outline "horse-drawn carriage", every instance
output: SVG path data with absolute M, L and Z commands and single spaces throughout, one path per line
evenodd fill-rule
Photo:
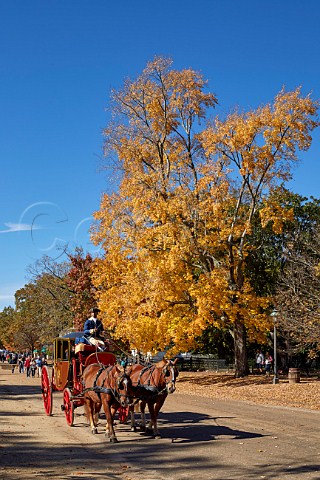
M 108 344 L 102 348 L 96 345 L 89 345 L 81 341 L 82 332 L 74 332 L 55 339 L 53 347 L 53 364 L 51 377 L 47 366 L 43 366 L 41 380 L 43 400 L 46 414 L 51 416 L 53 403 L 52 395 L 54 390 L 63 392 L 63 403 L 60 407 L 64 412 L 68 425 L 72 426 L 74 422 L 74 410 L 80 406 L 84 406 L 86 415 L 90 422 L 92 433 L 97 433 L 97 417 L 103 405 L 107 420 L 106 434 L 110 435 L 110 441 L 117 441 L 113 426 L 114 414 L 118 412 L 120 422 L 124 422 L 131 409 L 131 427 L 134 428 L 134 419 L 133 408 L 134 404 L 140 403 L 144 425 L 145 421 L 144 409 L 147 404 L 150 415 L 150 427 L 153 428 L 154 436 L 159 436 L 157 424 L 157 417 L 167 395 L 175 391 L 175 382 L 178 374 L 175 362 L 164 360 L 153 365 L 129 364 L 124 367 L 119 366 L 115 355 L 108 350 Z
M 47 415 L 52 415 L 53 399 L 53 391 L 63 391 L 63 403 L 61 407 L 65 414 L 68 425 L 72 426 L 74 423 L 74 410 L 78 407 L 84 405 L 83 390 L 83 385 L 81 379 L 84 371 L 87 366 L 97 363 L 104 366 L 114 365 L 116 362 L 116 356 L 108 350 L 99 351 L 96 346 L 87 344 L 83 342 L 82 332 L 73 332 L 57 338 L 53 342 L 53 363 L 51 377 L 47 366 L 42 366 L 41 385 L 45 411 Z

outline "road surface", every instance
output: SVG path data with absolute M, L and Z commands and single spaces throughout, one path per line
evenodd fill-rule
M 274 480 L 320 480 L 320 411 L 256 405 L 246 402 L 224 400 L 218 401 L 179 393 L 179 381 L 177 392 L 169 396 L 159 416 L 159 424 L 164 438 L 157 440 L 140 433 L 131 432 L 128 425 L 116 425 L 119 444 L 111 444 L 104 435 L 105 419 L 101 417 L 98 435 L 92 435 L 83 414 L 83 406 L 75 410 L 75 427 L 69 427 L 60 408 L 62 393 L 55 392 L 53 398 L 53 416 L 47 417 L 44 412 L 39 379 L 0 369 L 0 477 L 7 480 L 56 479 L 90 480 L 94 479 L 141 480 L 251 480 L 263 479 Z

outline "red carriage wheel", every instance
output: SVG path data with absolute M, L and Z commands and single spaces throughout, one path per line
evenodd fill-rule
M 41 379 L 41 383 L 42 393 L 45 411 L 48 416 L 52 415 L 52 404 L 53 406 L 52 397 L 52 387 L 47 366 L 43 366 L 42 368 Z
M 122 424 L 126 422 L 128 418 L 129 414 L 129 406 L 125 407 L 121 406 L 120 407 L 118 411 L 119 420 Z
M 63 408 L 67 422 L 69 426 L 73 426 L 74 422 L 74 405 L 72 400 L 71 399 L 71 393 L 69 388 L 65 388 L 63 394 L 63 404 L 64 408 Z

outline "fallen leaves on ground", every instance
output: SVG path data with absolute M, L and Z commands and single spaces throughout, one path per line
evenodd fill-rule
M 289 383 L 287 379 L 280 379 L 279 384 L 272 384 L 273 376 L 269 377 L 253 375 L 243 378 L 236 379 L 232 374 L 225 374 L 210 372 L 180 372 L 177 383 L 177 392 L 209 398 L 216 399 L 229 399 L 261 404 L 300 408 L 315 410 L 320 410 L 320 378 L 311 378 L 301 379 L 301 383 Z

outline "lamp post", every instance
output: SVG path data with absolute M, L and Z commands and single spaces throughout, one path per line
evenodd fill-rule
M 274 369 L 273 384 L 278 384 L 279 382 L 277 364 L 277 334 L 276 323 L 277 311 L 275 308 L 271 314 L 271 315 L 273 319 L 274 330 L 273 331 L 274 351 Z

